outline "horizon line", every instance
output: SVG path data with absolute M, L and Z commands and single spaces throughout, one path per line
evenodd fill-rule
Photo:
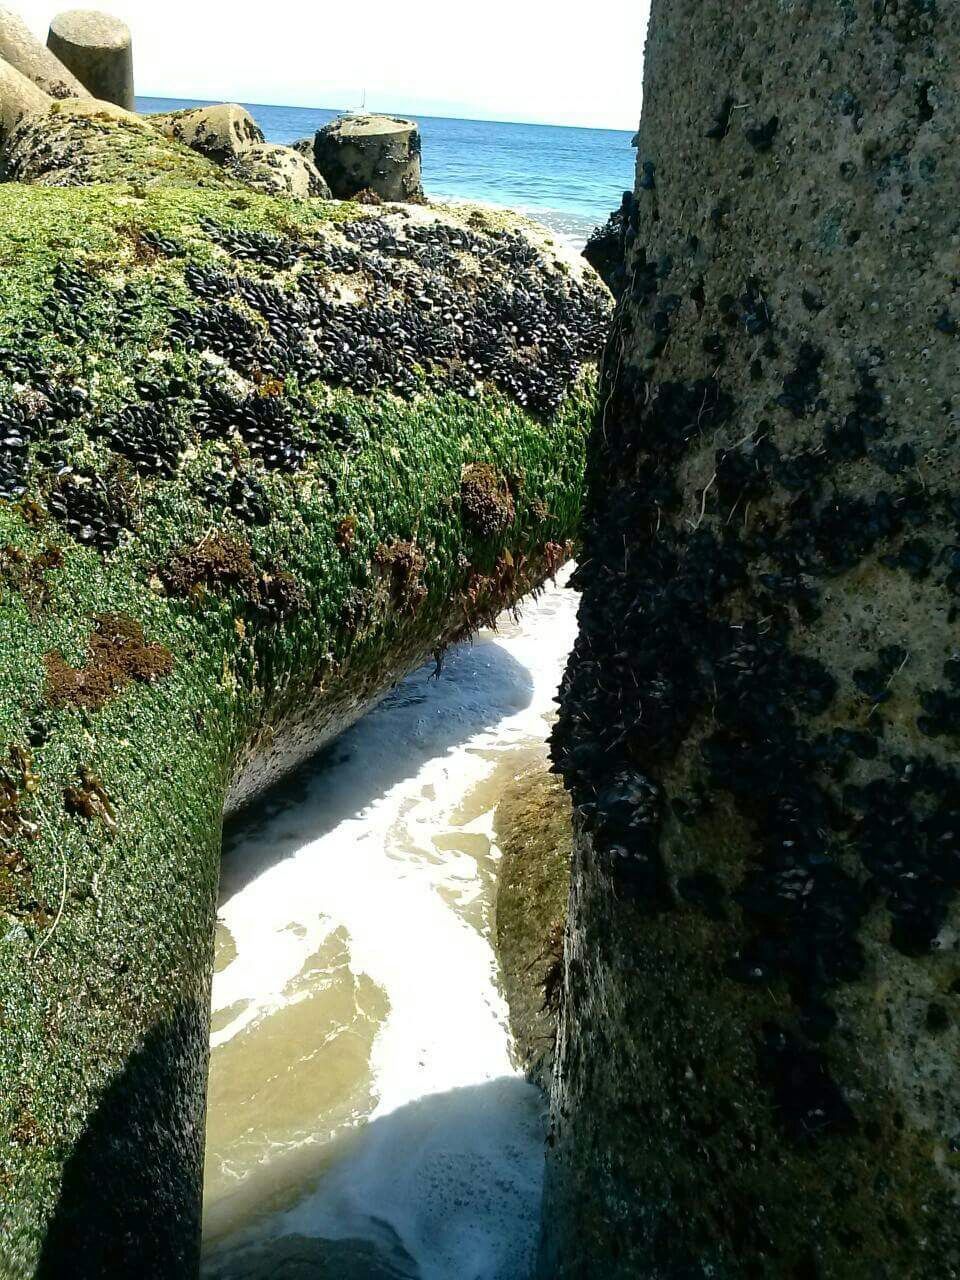
M 557 122 L 504 120 L 488 117 L 435 115 L 419 112 L 410 112 L 405 114 L 427 119 L 487 123 L 523 127 L 539 127 L 590 131 L 619 132 L 634 135 L 636 128 L 622 128 L 614 126 L 563 124 Z M 238 105 L 250 107 L 280 108 L 310 111 L 326 111 L 343 114 L 353 109 L 346 107 L 340 108 L 292 103 L 272 103 L 248 101 L 241 103 L 237 99 L 188 97 L 167 94 L 149 93 L 137 91 L 135 96 L 139 98 L 150 98 L 167 101 L 195 102 L 205 105 L 218 105 L 230 101 L 238 101 Z M 363 114 L 396 116 L 402 113 L 385 110 L 369 110 Z

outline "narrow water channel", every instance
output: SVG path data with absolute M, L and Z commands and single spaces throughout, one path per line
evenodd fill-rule
M 506 783 L 546 753 L 545 741 L 555 710 L 555 695 L 574 636 L 577 601 L 564 573 L 547 591 L 470 644 L 449 652 L 438 679 L 430 666 L 409 677 L 374 711 L 226 839 L 214 985 L 204 1221 L 204 1276 L 226 1280 L 318 1278 L 342 1280 L 527 1280 L 536 1238 L 543 1166 L 544 1102 L 515 1066 L 493 944 L 498 859 L 492 816 Z

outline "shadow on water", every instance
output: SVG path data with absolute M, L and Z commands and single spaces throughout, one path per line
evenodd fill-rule
M 380 704 L 321 753 L 251 807 L 225 823 L 220 900 L 231 897 L 273 865 L 294 853 L 306 843 L 319 839 L 345 820 L 356 817 L 397 784 L 414 776 L 425 762 L 446 755 L 452 748 L 531 705 L 533 685 L 529 671 L 493 639 L 483 638 L 448 652 L 438 679 L 431 664 L 406 677 Z M 289 832 L 276 820 L 286 813 L 297 814 Z M 345 779 L 344 767 L 355 761 L 362 766 Z M 261 839 L 269 827 L 269 840 Z
M 459 1280 L 528 1280 L 533 1264 L 543 1178 L 542 1096 L 529 1082 L 507 1077 L 419 1099 L 350 1133 L 331 1171 L 328 1150 L 317 1149 L 316 1169 L 304 1168 L 295 1209 L 265 1217 L 242 1239 L 205 1260 L 203 1280 Z M 67 1164 L 61 1199 L 36 1273 L 40 1280 L 191 1280 L 198 1272 L 200 1241 L 199 1184 L 202 1132 L 193 1089 L 183 1087 L 185 1074 L 196 1084 L 199 1009 L 184 1009 L 176 1019 L 154 1031 L 107 1093 Z
M 543 1099 L 535 1087 L 518 1078 L 507 1077 L 426 1096 L 341 1137 L 332 1168 L 329 1151 L 318 1148 L 317 1171 L 303 1168 L 294 1209 L 265 1216 L 241 1235 L 206 1252 L 202 1280 L 396 1280 L 528 1280 L 533 1269 L 543 1177 Z

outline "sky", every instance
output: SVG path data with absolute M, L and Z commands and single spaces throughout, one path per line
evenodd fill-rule
M 368 110 L 635 130 L 640 115 L 643 43 L 650 0 L 608 0 L 596 9 L 566 0 L 377 0 L 317 4 L 307 0 L 111 0 L 103 8 L 126 21 L 133 32 L 136 88 L 143 95 L 335 108 L 359 108 L 364 88 Z M 50 18 L 63 6 L 49 0 L 12 0 L 28 24 L 44 41 Z

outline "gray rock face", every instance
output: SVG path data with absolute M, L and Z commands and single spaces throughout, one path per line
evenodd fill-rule
M 45 113 L 53 104 L 53 99 L 19 71 L 4 60 L 0 58 L 0 146 L 6 147 L 10 136 L 18 124 L 28 116 Z
M 237 104 L 217 104 L 217 105 L 149 116 L 150 123 L 166 136 L 180 142 L 217 163 L 222 164 L 237 160 L 252 147 L 264 144 L 264 135 L 249 112 Z
M 249 148 L 234 162 L 233 171 L 238 178 L 254 188 L 270 194 L 288 195 L 301 198 L 312 197 L 330 198 L 330 189 L 312 161 L 298 150 L 280 145 L 263 143 Z
M 135 107 L 131 33 L 128 27 L 118 19 L 98 11 L 75 9 L 58 14 L 51 23 L 48 36 L 48 48 L 76 77 L 94 97 L 130 110 Z
M 17 13 L 7 7 L 0 7 L 0 57 L 49 95 L 56 98 L 79 98 L 89 96 L 87 89 L 67 67 L 45 46 L 34 35 Z
M 363 191 L 371 191 L 386 201 L 407 202 L 422 199 L 421 162 L 421 146 L 418 126 L 414 122 L 381 116 L 358 116 L 338 119 L 318 131 L 314 143 L 314 160 L 336 198 L 349 199 Z
M 956 294 L 960 9 L 930 0 L 738 0 L 654 0 L 634 201 L 627 213 L 625 289 L 609 345 L 603 412 L 591 445 L 580 637 L 567 679 L 554 753 L 574 794 L 577 835 L 541 1267 L 543 1277 L 715 1277 L 943 1280 L 960 1275 L 960 912 L 960 669 L 956 629 L 960 575 L 960 307 Z

